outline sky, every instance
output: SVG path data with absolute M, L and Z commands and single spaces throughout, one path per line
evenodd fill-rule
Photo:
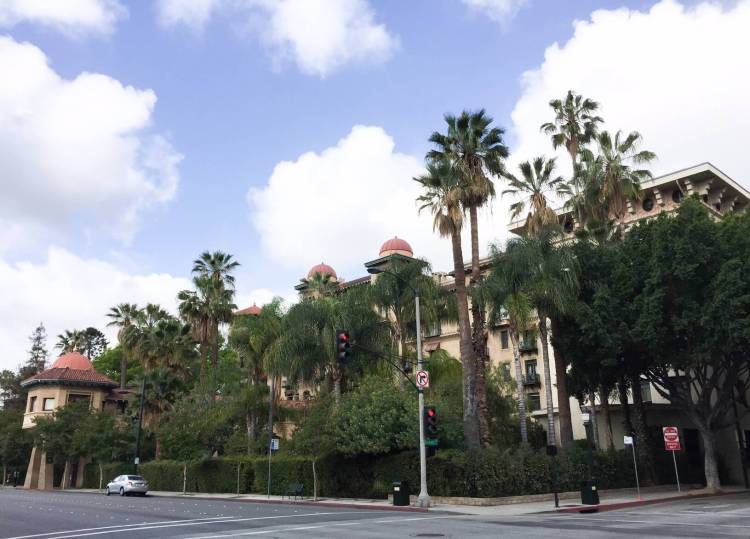
M 745 187 L 750 187 L 750 163 L 744 158 L 750 109 L 750 1 L 621 0 L 155 0 L 0 0 L 0 368 L 14 368 L 25 360 L 32 330 L 43 321 L 52 358 L 56 334 L 93 325 L 105 330 L 107 309 L 121 302 L 156 302 L 174 311 L 177 291 L 190 287 L 191 262 L 203 251 L 223 250 L 238 259 L 236 302 L 240 308 L 270 300 L 275 294 L 294 301 L 294 287 L 313 265 L 325 261 L 345 280 L 364 275 L 364 263 L 377 257 L 380 244 L 394 236 L 403 238 L 437 270 L 450 270 L 451 243 L 433 233 L 429 216 L 417 212 L 418 187 L 411 179 L 422 171 L 430 133 L 444 128 L 443 114 L 484 108 L 504 130 L 511 153 L 507 167 L 539 155 L 557 155 L 538 126 L 551 118 L 548 102 L 572 89 L 599 102 L 608 130 L 640 131 L 644 147 L 659 155 L 651 169 L 657 176 L 708 160 Z M 507 240 L 508 199 L 499 197 L 481 217 L 480 245 Z M 565 155 L 558 156 L 560 174 L 568 173 Z

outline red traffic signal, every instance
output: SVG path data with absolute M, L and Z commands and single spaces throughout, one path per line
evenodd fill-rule
M 347 363 L 350 358 L 351 352 L 350 336 L 348 330 L 337 330 L 336 335 L 337 362 L 341 364 Z
M 438 436 L 437 414 L 435 406 L 426 406 L 424 409 L 423 416 L 425 436 L 426 440 L 437 440 Z

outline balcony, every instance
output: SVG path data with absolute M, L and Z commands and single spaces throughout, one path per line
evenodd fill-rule
M 524 376 L 523 377 L 523 385 L 526 386 L 536 386 L 540 385 L 540 378 L 539 374 L 528 374 Z
M 525 353 L 534 352 L 538 350 L 536 341 L 521 341 L 519 344 L 519 350 L 521 353 Z

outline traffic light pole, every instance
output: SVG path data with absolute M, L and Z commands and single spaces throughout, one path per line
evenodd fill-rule
M 427 487 L 425 434 L 424 415 L 424 393 L 422 388 L 418 388 L 418 395 L 419 440 L 420 468 L 420 492 L 418 497 L 417 504 L 420 507 L 426 508 L 430 506 L 430 500 Z M 423 362 L 421 336 L 420 298 L 418 290 L 415 290 L 416 328 L 416 340 L 418 371 L 423 370 Z

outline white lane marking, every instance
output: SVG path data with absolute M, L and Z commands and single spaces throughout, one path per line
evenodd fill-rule
M 207 536 L 199 536 L 194 539 L 218 539 L 230 537 L 234 537 L 260 535 L 296 531 L 303 531 L 308 530 L 329 528 L 334 527 L 353 526 L 372 523 L 390 523 L 419 520 L 432 520 L 450 518 L 454 518 L 451 516 L 442 516 L 440 517 L 430 517 L 408 518 L 378 521 L 364 519 L 353 521 L 326 523 L 326 524 L 302 526 L 286 528 L 271 528 L 263 530 L 258 530 L 250 532 L 224 534 Z
M 230 518 L 219 520 L 195 522 L 178 521 L 178 523 L 163 525 L 132 525 L 126 528 L 115 529 L 70 535 L 55 535 L 49 539 L 69 539 L 96 535 L 109 534 L 124 532 L 177 527 L 213 524 L 221 524 L 233 522 L 240 522 L 261 520 L 291 518 L 313 516 L 346 514 L 368 513 L 371 511 L 353 511 L 351 512 L 339 512 L 317 513 L 284 515 L 260 517 L 238 518 Z M 68 532 L 56 532 L 60 534 L 70 533 Z M 7 538 L 10 539 L 24 539 L 22 538 Z
M 606 522 L 614 522 L 640 524 L 652 524 L 662 526 L 677 526 L 716 527 L 741 528 L 750 528 L 750 525 L 730 524 L 708 523 L 695 523 L 681 522 L 677 523 L 673 522 L 657 522 L 645 520 L 636 520 L 614 519 L 604 517 L 600 518 L 570 517 L 563 517 L 568 520 L 576 520 Z
M 22 539 L 39 538 L 61 534 L 101 530 L 136 526 L 149 524 L 150 525 L 168 524 L 191 521 L 199 521 L 212 520 L 219 521 L 233 517 L 213 517 L 210 519 L 203 518 L 199 519 L 178 520 L 149 522 L 145 522 L 138 524 L 126 524 L 113 526 L 109 526 L 89 528 L 66 530 L 36 534 L 12 537 L 7 539 Z

